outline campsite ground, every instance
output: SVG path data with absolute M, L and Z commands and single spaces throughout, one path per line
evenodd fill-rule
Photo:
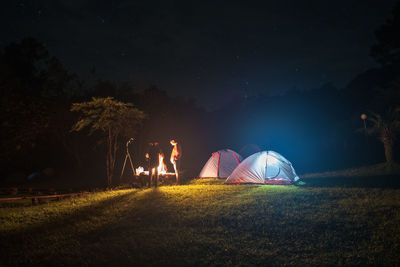
M 306 179 L 306 185 L 296 186 L 225 185 L 222 180 L 195 180 L 191 184 L 182 186 L 164 186 L 159 188 L 122 190 L 94 193 L 87 196 L 32 206 L 26 203 L 4 204 L 0 207 L 0 265 L 133 265 L 137 266 L 150 265 L 303 265 L 398 265 L 400 249 L 400 191 L 396 177 L 389 177 L 395 184 L 389 186 L 363 186 L 362 182 L 348 178 L 338 184 L 315 178 Z

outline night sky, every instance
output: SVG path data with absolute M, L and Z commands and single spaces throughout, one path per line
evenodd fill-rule
M 313 89 L 330 82 L 341 89 L 358 74 L 376 65 L 369 55 L 369 50 L 374 41 L 374 30 L 391 17 L 391 10 L 397 0 L 378 1 L 374 0 L 296 1 L 221 1 L 217 3 L 200 1 L 103 1 L 99 0 L 41 1 L 15 1 L 2 2 L 0 14 L 1 46 L 31 36 L 44 43 L 52 55 L 58 57 L 67 68 L 80 74 L 83 78 L 94 77 L 130 83 L 139 91 L 153 85 L 167 91 L 171 96 L 195 97 L 202 106 L 213 109 L 235 96 L 281 93 L 289 89 Z

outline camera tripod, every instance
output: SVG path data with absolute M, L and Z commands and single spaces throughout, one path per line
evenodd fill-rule
M 126 154 L 122 170 L 120 178 L 121 180 L 125 169 L 125 168 L 128 157 L 132 171 L 133 176 L 135 176 L 135 171 L 132 160 L 129 150 L 129 144 L 131 144 L 134 140 L 135 139 L 131 138 L 127 141 L 126 146 Z

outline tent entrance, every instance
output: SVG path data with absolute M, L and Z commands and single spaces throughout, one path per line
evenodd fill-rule
M 277 159 L 271 155 L 269 155 L 269 151 L 267 151 L 265 158 L 265 178 L 268 179 L 273 179 L 278 177 L 281 171 L 281 169 L 278 163 L 279 163 Z

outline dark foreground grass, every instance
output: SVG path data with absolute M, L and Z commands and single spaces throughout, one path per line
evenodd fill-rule
M 276 266 L 289 265 L 399 265 L 400 241 L 400 190 L 387 188 L 365 188 L 238 185 L 222 185 L 223 181 L 196 181 L 192 184 L 183 186 L 167 186 L 156 189 L 112 191 L 30 207 L 0 207 L 0 214 L 0 265 L 128 265 L 132 266 L 167 265 L 272 265 Z

